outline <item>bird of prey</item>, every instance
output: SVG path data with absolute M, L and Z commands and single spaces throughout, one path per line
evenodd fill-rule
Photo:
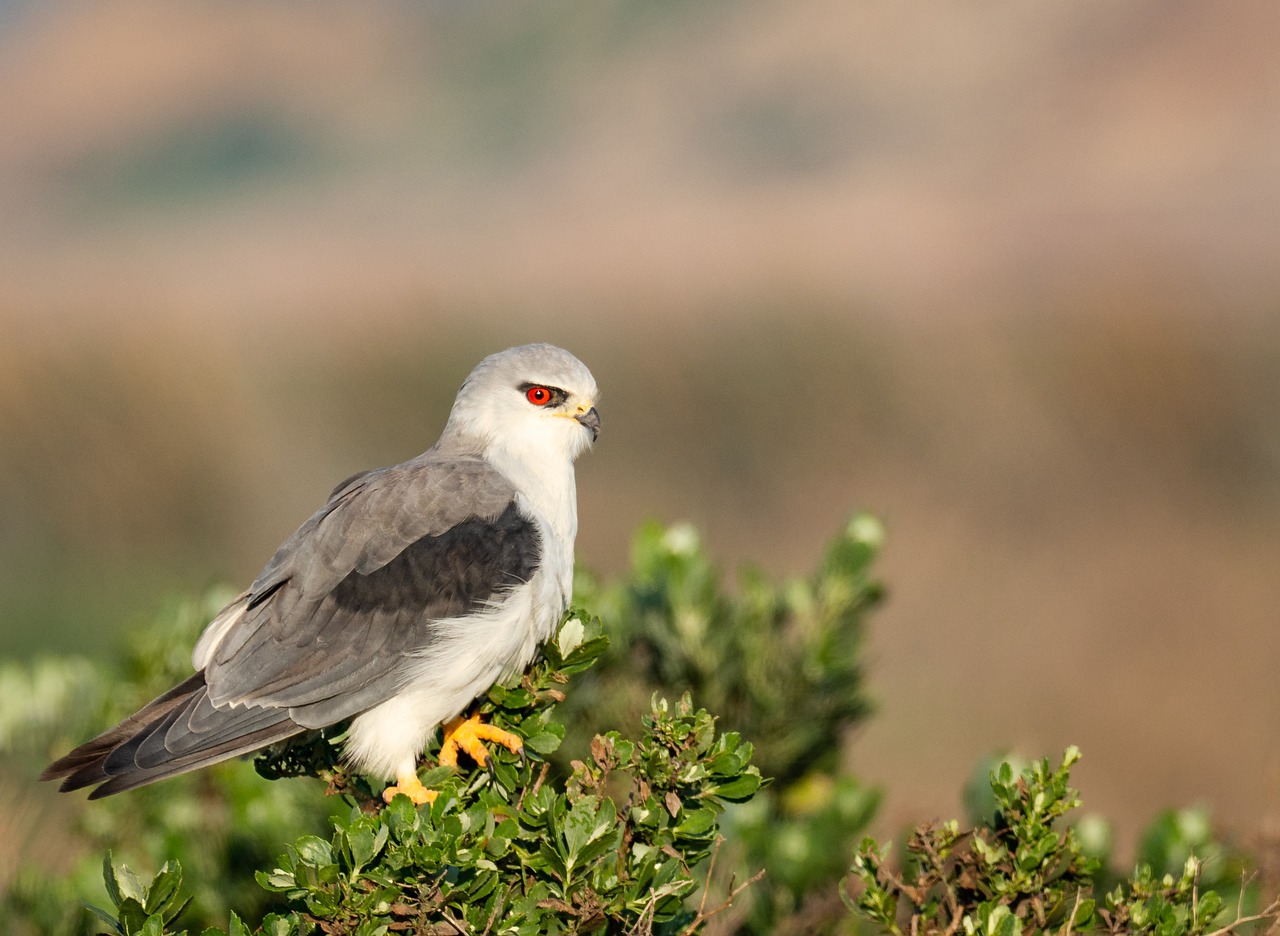
M 341 483 L 320 509 L 283 543 L 252 584 L 209 623 L 193 650 L 195 674 L 114 727 L 48 766 L 41 779 L 63 778 L 63 791 L 98 784 L 90 798 L 114 794 L 250 752 L 291 736 L 351 719 L 343 757 L 360 773 L 396 781 L 383 792 L 388 803 L 398 792 L 421 804 L 435 797 L 417 778 L 417 759 L 437 725 L 447 724 L 441 763 L 455 763 L 459 747 L 484 764 L 483 738 L 519 750 L 520 738 L 460 714 L 492 684 L 526 668 L 560 620 L 570 600 L 577 519 L 574 461 L 598 437 L 597 384 L 588 369 L 573 355 L 549 344 L 530 344 L 484 358 L 462 384 L 440 439 L 427 452 L 396 466 L 362 472 Z

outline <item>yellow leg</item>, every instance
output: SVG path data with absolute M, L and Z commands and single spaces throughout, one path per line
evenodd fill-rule
M 487 740 L 502 745 L 517 754 L 522 753 L 523 742 L 517 735 L 481 722 L 478 714 L 467 719 L 455 718 L 446 726 L 439 761 L 441 765 L 456 766 L 459 748 L 465 752 L 480 766 L 487 765 L 489 755 L 481 740 Z
M 384 801 L 390 804 L 397 794 L 404 794 L 416 805 L 422 805 L 432 803 L 438 795 L 437 791 L 430 790 L 424 787 L 416 773 L 397 774 L 397 783 L 386 788 L 382 794 Z

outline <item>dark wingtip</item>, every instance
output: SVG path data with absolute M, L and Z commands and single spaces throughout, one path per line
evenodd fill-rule
M 113 794 L 132 787 L 117 789 L 113 789 L 110 784 L 106 783 L 100 785 L 96 788 L 89 792 L 87 800 L 98 800 Z
M 40 775 L 41 780 L 63 779 L 59 790 L 68 792 L 95 785 L 88 799 L 98 799 L 184 773 L 255 750 L 303 731 L 303 727 L 292 720 L 286 710 L 276 710 L 279 719 L 263 724 L 260 718 L 252 717 L 235 722 L 236 712 L 228 714 L 232 721 L 203 738 L 204 743 L 189 745 L 180 753 L 159 744 L 150 752 L 141 749 L 156 732 L 167 732 L 176 719 L 191 717 L 191 706 L 204 699 L 205 684 L 203 672 L 198 672 L 183 683 L 156 699 L 112 729 L 78 747 L 47 767 Z
M 104 765 L 109 755 L 123 743 L 152 727 L 167 714 L 204 686 L 204 674 L 202 670 L 182 682 L 115 726 L 72 750 L 46 767 L 38 777 L 42 782 L 63 778 L 60 790 L 66 792 L 82 788 L 107 777 Z
M 57 779 L 66 775 L 74 770 L 78 765 L 77 753 L 82 749 L 77 748 L 48 765 L 39 775 L 39 780 L 43 782 Z
M 104 744 L 103 737 L 81 745 L 52 763 L 43 770 L 39 777 L 40 781 L 48 781 L 66 777 L 93 765 L 100 765 L 117 743 L 114 739 Z

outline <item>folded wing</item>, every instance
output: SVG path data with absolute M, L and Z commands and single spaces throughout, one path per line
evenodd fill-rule
M 442 458 L 430 452 L 401 465 L 358 475 L 338 487 L 327 503 L 281 546 L 250 588 L 215 618 L 195 648 L 196 674 L 128 719 L 49 766 L 42 778 L 63 778 L 63 790 L 101 783 L 91 797 L 109 795 L 251 751 L 305 730 L 335 724 L 391 698 L 404 686 L 406 664 L 441 638 L 436 622 L 470 614 L 494 604 L 536 572 L 542 553 L 536 525 L 519 510 L 513 485 L 480 458 Z

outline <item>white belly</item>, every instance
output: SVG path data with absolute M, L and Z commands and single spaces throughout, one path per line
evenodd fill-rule
M 434 728 L 463 712 L 477 698 L 495 683 L 528 668 L 541 644 L 551 636 L 567 605 L 567 597 L 544 564 L 532 579 L 510 592 L 501 605 L 473 615 L 435 623 L 440 636 L 427 651 L 407 665 L 405 686 L 397 695 L 354 718 L 345 745 L 345 757 L 357 771 L 372 776 L 390 778 L 412 771 Z

